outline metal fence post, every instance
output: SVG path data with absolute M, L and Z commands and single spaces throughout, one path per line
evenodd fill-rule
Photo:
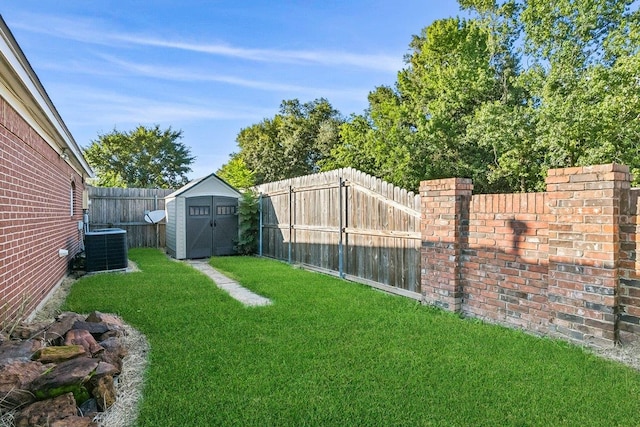
M 259 234 L 258 251 L 258 255 L 261 256 L 263 255 L 263 204 L 262 200 L 263 196 L 262 192 L 260 193 L 259 194 L 258 200 L 259 206 Z
M 342 177 L 340 177 L 338 190 L 339 194 L 339 242 L 338 246 L 339 266 L 339 277 L 344 278 L 344 262 L 343 239 L 344 230 L 343 221 L 343 189 L 344 183 Z
M 288 263 L 291 264 L 292 262 L 292 248 L 293 226 L 293 222 L 294 218 L 293 211 L 293 188 L 290 184 L 289 189 L 289 231 L 288 254 Z

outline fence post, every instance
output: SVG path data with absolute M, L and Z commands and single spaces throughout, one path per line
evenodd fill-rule
M 291 264 L 292 262 L 292 249 L 293 227 L 293 223 L 294 219 L 293 208 L 294 204 L 293 203 L 293 186 L 289 185 L 289 231 L 288 254 L 288 263 Z
M 155 226 L 156 245 L 156 249 L 160 247 L 159 240 L 159 225 L 156 221 Z M 158 210 L 158 197 L 156 193 L 154 196 L 154 211 L 157 210 Z
M 339 242 L 338 247 L 339 277 L 344 278 L 344 261 L 343 238 L 344 231 L 343 210 L 344 208 L 343 195 L 344 182 L 341 176 L 339 179 L 338 196 L 339 194 Z
M 258 201 L 259 207 L 258 205 L 259 211 L 259 234 L 258 251 L 258 255 L 261 256 L 263 255 L 263 203 L 262 198 L 263 200 L 263 194 L 261 191 L 259 194 Z
M 344 258 L 346 253 L 348 254 L 350 249 L 349 244 L 349 235 L 347 231 L 348 227 L 350 226 L 349 221 L 349 187 L 348 182 L 343 180 L 344 198 L 344 202 L 343 206 L 344 212 L 344 220 L 342 225 L 343 229 L 343 273 L 345 278 L 351 267 L 348 262 L 348 258 L 346 258 L 346 263 Z
M 422 181 L 420 187 L 422 216 L 421 223 L 422 244 L 421 251 L 421 290 L 425 302 L 453 312 L 459 312 L 462 308 L 463 286 L 460 268 L 462 253 L 468 242 L 469 210 L 473 187 L 472 180 L 463 178 L 453 178 L 427 181 Z
M 618 341 L 617 320 L 618 316 L 621 203 L 630 186 L 630 175 L 628 166 L 609 164 L 603 165 L 549 170 L 546 181 L 551 213 L 554 217 L 549 224 L 549 265 L 548 294 L 552 325 L 552 331 L 561 336 L 574 340 L 592 344 L 610 346 Z

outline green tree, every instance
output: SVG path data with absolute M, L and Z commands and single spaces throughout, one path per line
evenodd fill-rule
M 544 172 L 549 168 L 613 162 L 626 163 L 635 172 L 640 170 L 638 140 L 640 125 L 637 119 L 640 113 L 638 74 L 638 11 L 629 9 L 633 2 L 628 0 L 561 0 L 553 2 L 538 0 L 496 2 L 484 0 L 464 0 L 461 4 L 478 15 L 485 22 L 497 22 L 505 8 L 510 10 L 515 21 L 510 37 L 515 34 L 521 38 L 526 65 L 513 81 L 520 97 L 519 105 L 512 108 L 496 108 L 490 105 L 484 107 L 471 128 L 480 141 L 495 150 L 497 160 L 490 168 L 489 179 L 507 179 L 509 188 L 524 191 L 544 188 Z M 494 37 L 507 40 L 506 32 L 494 31 Z
M 167 188 L 177 188 L 185 184 L 188 180 L 186 174 L 191 170 L 189 166 L 195 159 L 190 153 L 190 149 L 178 140 L 182 137 L 182 131 L 174 131 L 170 128 L 161 131 L 158 125 L 151 128 L 140 126 L 129 132 L 123 132 L 115 130 L 107 134 L 101 135 L 84 150 L 84 155 L 97 174 L 98 185 L 110 187 Z
M 223 165 L 216 173 L 221 178 L 231 185 L 240 190 L 247 190 L 255 185 L 255 174 L 246 165 L 246 163 L 242 157 L 236 153 L 232 153 L 228 162 Z
M 529 0 L 523 10 L 521 19 L 526 37 L 525 42 L 526 52 L 540 65 L 526 72 L 540 74 L 535 94 L 541 101 L 538 109 L 540 142 L 547 148 L 546 164 L 550 167 L 564 167 L 617 161 L 627 163 L 636 170 L 640 160 L 629 153 L 638 152 L 637 139 L 640 129 L 637 118 L 639 113 L 637 73 L 638 59 L 638 44 L 630 45 L 629 41 L 637 30 L 637 11 L 632 13 L 629 7 L 633 2 L 629 0 L 562 0 L 551 3 L 538 0 Z
M 486 104 L 513 105 L 519 102 L 512 76 L 517 72 L 516 61 L 509 49 L 509 40 L 497 40 L 492 28 L 480 20 L 445 19 L 435 22 L 424 30 L 421 36 L 414 36 L 411 46 L 413 52 L 407 59 L 408 67 L 399 73 L 398 87 L 415 125 L 415 152 L 420 162 L 416 166 L 420 172 L 420 179 L 428 179 L 450 177 L 468 177 L 473 179 L 475 188 L 482 192 L 502 190 L 502 183 L 488 181 L 487 169 L 496 156 L 494 150 L 482 143 L 469 132 L 478 111 Z
M 534 110 L 527 105 L 517 106 L 507 105 L 497 102 L 484 104 L 476 113 L 467 131 L 467 138 L 477 141 L 478 145 L 490 149 L 493 153 L 493 158 L 486 166 L 487 182 L 492 190 L 509 191 L 544 191 L 545 166 L 543 161 L 545 156 L 544 148 L 539 146 L 536 141 L 537 123 L 537 116 Z
M 369 107 L 361 114 L 352 114 L 340 127 L 325 114 L 320 121 L 309 114 L 316 106 L 292 101 L 284 102 L 279 115 L 242 131 L 238 139 L 241 150 L 239 154 L 261 182 L 341 167 L 351 166 L 404 187 L 416 190 L 421 180 L 450 177 L 471 177 L 477 192 L 539 191 L 545 188 L 544 178 L 549 168 L 616 162 L 630 165 L 636 184 L 640 184 L 640 85 L 637 78 L 640 65 L 640 14 L 637 1 L 630 0 L 458 0 L 468 18 L 452 18 L 435 21 L 412 39 L 405 68 L 400 70 L 395 87 L 378 87 L 369 94 Z
M 259 123 L 243 129 L 238 133 L 237 142 L 240 149 L 238 156 L 254 174 L 256 184 L 309 174 L 320 171 L 320 164 L 330 153 L 331 149 L 340 138 L 339 128 L 343 120 L 338 113 L 325 98 L 302 104 L 295 99 L 283 101 L 278 114 Z
M 395 90 L 387 87 L 378 88 L 369 95 L 369 107 L 363 116 L 352 116 L 342 128 L 342 142 L 332 150 L 333 157 L 323 166 L 354 166 L 401 186 L 416 190 L 421 180 L 455 176 L 473 178 L 477 189 L 487 191 L 496 183 L 487 180 L 487 167 L 495 156 L 493 149 L 467 132 L 478 110 L 486 103 L 497 102 L 506 105 L 517 103 L 513 90 L 512 77 L 516 68 L 516 62 L 505 43 L 498 43 L 487 28 L 478 20 L 452 19 L 437 20 L 414 37 L 410 45 L 411 52 L 406 58 L 407 67 L 400 71 Z
M 412 155 L 412 145 L 411 125 L 407 120 L 405 111 L 402 107 L 402 101 L 398 93 L 390 87 L 380 86 L 368 95 L 369 107 L 363 115 L 352 115 L 340 128 L 340 143 L 335 145 L 331 152 L 331 156 L 322 163 L 322 170 L 329 170 L 341 167 L 352 167 L 398 185 L 411 188 L 417 186 L 416 176 L 413 163 L 415 159 Z

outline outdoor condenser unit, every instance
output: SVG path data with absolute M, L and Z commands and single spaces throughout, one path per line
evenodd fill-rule
M 86 270 L 89 272 L 126 269 L 128 264 L 127 239 L 126 230 L 114 228 L 108 229 L 101 229 L 88 232 L 85 235 Z

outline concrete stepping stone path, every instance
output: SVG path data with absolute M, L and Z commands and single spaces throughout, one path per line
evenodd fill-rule
M 255 293 L 239 285 L 236 281 L 229 278 L 213 268 L 209 265 L 207 260 L 186 260 L 185 262 L 206 275 L 211 278 L 218 287 L 226 291 L 232 297 L 247 306 L 263 306 L 271 304 L 271 300 Z

